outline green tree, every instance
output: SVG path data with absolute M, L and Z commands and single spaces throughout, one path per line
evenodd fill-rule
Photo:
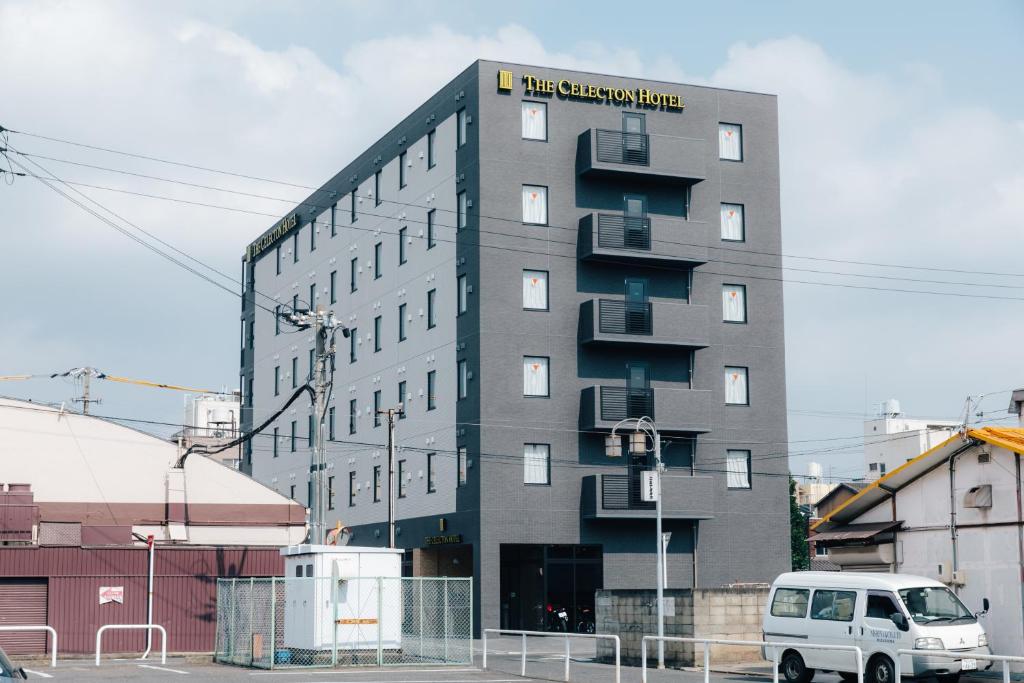
M 790 478 L 789 486 L 790 498 L 791 546 L 792 569 L 795 571 L 808 570 L 810 566 L 809 546 L 807 541 L 808 533 L 808 518 L 798 505 L 796 495 L 796 479 Z

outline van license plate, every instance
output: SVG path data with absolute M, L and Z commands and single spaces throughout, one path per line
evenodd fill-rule
M 977 670 L 977 659 L 961 659 L 961 670 L 967 671 L 968 670 Z

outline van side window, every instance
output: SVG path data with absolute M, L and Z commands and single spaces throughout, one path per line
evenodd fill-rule
M 816 590 L 813 596 L 811 610 L 811 618 L 817 620 L 826 620 L 848 622 L 853 621 L 856 598 L 856 591 Z
M 778 588 L 774 594 L 770 612 L 772 616 L 779 617 L 787 617 L 804 618 L 806 615 L 809 596 L 809 591 L 804 589 Z
M 870 618 L 885 619 L 890 619 L 893 614 L 902 613 L 896 605 L 893 599 L 890 595 L 879 593 L 869 593 L 867 598 L 866 617 Z

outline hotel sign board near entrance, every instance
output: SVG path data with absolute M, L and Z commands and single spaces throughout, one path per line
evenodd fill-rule
M 530 74 L 523 74 L 524 94 L 539 96 L 557 96 L 562 99 L 577 100 L 678 112 L 682 112 L 685 106 L 681 95 L 661 92 L 642 87 L 624 88 L 602 84 L 582 83 L 566 79 L 559 80 L 540 78 Z M 498 74 L 498 90 L 512 91 L 514 77 L 511 71 L 500 70 Z

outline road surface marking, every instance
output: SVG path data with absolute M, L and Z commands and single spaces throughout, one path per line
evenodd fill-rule
M 24 671 L 33 675 L 38 676 L 45 678 L 53 678 L 53 675 L 38 671 L 33 670 L 31 669 L 25 668 Z
M 174 669 L 152 665 L 142 664 L 137 665 L 141 668 L 170 672 L 187 675 L 189 672 L 181 670 Z

